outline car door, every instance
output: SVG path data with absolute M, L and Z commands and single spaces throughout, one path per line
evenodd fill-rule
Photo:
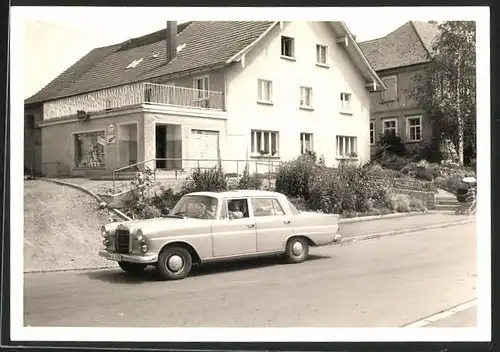
M 284 240 L 292 234 L 293 230 L 291 222 L 291 215 L 287 215 L 284 210 L 284 208 L 276 197 L 256 197 L 251 199 L 252 208 L 255 220 L 257 237 L 257 252 L 269 252 L 282 250 L 283 246 Z
M 250 211 L 249 200 L 246 198 L 227 198 L 222 201 L 221 213 L 218 220 L 214 221 L 212 227 L 213 249 L 214 257 L 223 257 L 253 254 L 257 252 L 257 243 L 256 236 L 255 221 Z M 240 204 L 242 217 L 231 216 L 233 212 L 230 207 L 234 203 Z

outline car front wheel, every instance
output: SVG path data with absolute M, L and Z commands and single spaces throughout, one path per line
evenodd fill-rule
M 309 245 L 307 239 L 300 237 L 296 237 L 290 239 L 287 243 L 285 253 L 285 258 L 288 263 L 299 263 L 303 262 L 307 259 L 309 250 Z
M 182 247 L 178 247 L 168 247 L 161 252 L 159 256 L 158 261 L 156 268 L 159 275 L 161 279 L 166 280 L 176 280 L 183 279 L 188 276 L 191 270 L 192 264 L 192 259 L 191 255 L 188 250 Z
M 147 265 L 143 264 L 127 262 L 120 262 L 118 263 L 120 267 L 120 268 L 126 272 L 134 274 L 137 274 L 142 273 Z

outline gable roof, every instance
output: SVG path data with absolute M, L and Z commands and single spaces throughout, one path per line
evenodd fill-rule
M 95 49 L 77 62 L 56 78 L 36 94 L 25 100 L 25 103 L 41 102 L 103 89 L 135 82 L 138 82 L 157 77 L 197 69 L 209 68 L 214 66 L 223 64 L 236 53 L 242 50 L 262 34 L 273 22 L 257 21 L 203 21 L 178 25 L 178 45 L 185 44 L 185 46 L 172 61 L 166 64 L 166 54 L 167 42 L 165 29 L 115 45 Z M 144 59 L 136 68 L 125 70 L 131 62 L 142 58 Z
M 410 21 L 384 37 L 364 42 L 358 43 L 367 58 L 376 71 L 408 66 L 430 62 L 432 58 L 430 54 L 433 43 L 439 33 L 438 25 L 427 22 L 414 21 Z
M 177 43 L 184 46 L 173 60 L 166 65 L 166 55 L 167 41 L 165 29 L 115 45 L 95 49 L 74 64 L 37 93 L 24 101 L 26 104 L 37 103 L 142 81 L 158 77 L 203 70 L 227 65 L 238 60 L 271 30 L 279 21 L 198 21 L 179 25 Z M 372 79 L 380 86 L 384 87 L 382 82 L 368 62 L 352 37 L 345 24 L 338 22 L 331 22 L 333 27 L 341 35 L 348 36 L 353 44 L 347 50 L 361 69 L 363 75 Z M 135 68 L 125 69 L 132 61 L 143 59 Z

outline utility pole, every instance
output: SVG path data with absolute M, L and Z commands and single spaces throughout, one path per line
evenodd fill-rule
M 457 77 L 457 107 L 458 129 L 458 151 L 459 163 L 462 167 L 464 163 L 464 133 L 463 120 L 461 114 L 461 99 L 460 95 L 461 79 L 461 51 L 459 47 L 458 52 Z

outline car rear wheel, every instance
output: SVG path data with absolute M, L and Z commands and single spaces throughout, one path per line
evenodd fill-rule
M 192 266 L 192 257 L 189 251 L 182 247 L 174 246 L 165 248 L 160 254 L 158 260 L 156 268 L 159 275 L 161 279 L 166 280 L 176 280 L 183 279 L 188 276 L 191 270 Z
M 303 262 L 307 259 L 309 250 L 309 245 L 307 239 L 300 237 L 295 237 L 290 239 L 287 243 L 285 253 L 285 258 L 288 263 L 299 263 Z
M 118 263 L 120 267 L 120 268 L 126 272 L 134 274 L 138 274 L 143 272 L 147 265 L 145 264 L 136 263 L 126 262 L 120 262 Z

